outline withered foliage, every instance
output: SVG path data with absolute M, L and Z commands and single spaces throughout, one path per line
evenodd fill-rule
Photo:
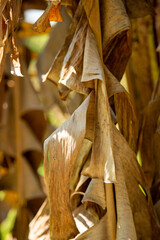
M 52 92 L 55 103 L 65 112 L 64 106 L 57 97 L 58 90 L 61 99 L 66 100 L 71 99 L 72 103 L 68 104 L 71 113 L 68 119 L 49 136 L 44 142 L 44 172 L 46 199 L 37 213 L 30 223 L 28 240 L 63 240 L 74 239 L 83 240 L 87 239 L 114 240 L 131 239 L 160 240 L 160 125 L 159 121 L 160 109 L 160 74 L 158 73 L 159 59 L 160 34 L 158 21 L 159 17 L 160 2 L 155 0 L 154 4 L 149 0 L 51 0 L 42 15 L 33 26 L 33 30 L 41 33 L 47 30 L 50 25 L 50 21 L 58 21 L 51 33 L 48 43 L 38 59 L 37 66 L 38 76 L 45 82 L 42 91 L 49 93 L 45 84 L 50 81 L 54 86 Z M 26 204 L 32 199 L 40 200 L 45 198 L 37 176 L 36 171 L 42 157 L 41 145 L 47 125 L 43 109 L 29 81 L 25 61 L 20 61 L 14 33 L 18 23 L 21 2 L 17 0 L 18 9 L 14 12 L 15 2 L 12 0 L 4 1 L 0 5 L 1 14 L 0 21 L 1 44 L 0 75 L 2 80 L 0 91 L 8 107 L 0 111 L 2 126 L 0 130 L 1 141 L 0 148 L 4 156 L 3 163 L 10 165 L 5 171 L 0 171 L 0 187 L 17 193 L 18 201 L 18 208 L 21 216 L 17 216 L 17 227 L 20 227 L 24 209 L 28 211 Z M 14 77 L 14 87 L 5 92 L 3 71 L 9 42 L 10 46 L 11 72 L 20 75 Z M 126 79 L 128 90 L 121 83 L 122 77 Z M 24 230 L 24 240 L 27 235 L 27 226 Z M 18 239 L 22 239 L 22 230 L 19 234 Z M 4 100 L 0 100 L 1 106 L 4 106 Z M 73 92 L 75 97 L 70 98 Z M 48 104 L 53 101 L 49 98 Z

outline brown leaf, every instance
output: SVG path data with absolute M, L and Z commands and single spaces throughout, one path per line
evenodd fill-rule
M 78 232 L 74 221 L 72 215 L 70 208 L 69 193 L 69 187 L 75 163 L 85 135 L 86 129 L 86 116 L 90 98 L 90 94 L 85 101 L 81 105 L 64 124 L 63 124 L 46 140 L 44 144 L 45 160 L 44 165 L 45 173 L 45 177 L 47 185 L 50 210 L 50 229 L 51 239 L 67 239 L 70 237 L 74 237 Z
M 85 162 L 88 156 L 92 146 L 92 142 L 86 139 L 84 139 L 80 150 L 77 157 L 74 168 L 72 175 L 72 179 L 70 183 L 70 188 L 71 194 L 72 194 L 76 187 L 78 183 L 80 177 L 80 173 Z
M 27 122 L 35 135 L 39 141 L 43 141 L 42 140 L 46 127 L 46 121 L 44 113 L 44 110 L 36 92 L 31 83 L 31 81 L 27 73 L 26 67 L 23 67 L 23 71 L 25 75 L 23 79 L 20 82 L 20 91 L 21 97 L 20 95 L 21 100 L 20 107 L 21 108 L 20 111 L 21 115 L 26 122 Z
M 87 32 L 85 44 L 84 54 L 83 63 L 83 68 L 81 82 L 82 82 L 86 83 L 88 87 L 93 88 L 94 88 L 94 82 L 91 80 L 96 79 L 104 80 L 103 79 L 103 72 L 101 60 L 95 36 L 90 27 L 88 27 Z
M 47 199 L 46 199 L 42 205 L 34 218 L 31 222 L 29 226 L 29 237 L 28 235 L 29 240 L 48 240 L 50 239 L 49 232 L 49 207 Z
M 48 27 L 50 27 L 49 17 L 51 12 L 54 5 L 52 2 L 46 9 L 39 19 L 36 21 L 32 27 L 33 30 L 40 33 L 43 32 L 45 32 Z
M 121 159 L 118 159 L 119 154 L 116 152 L 117 157 L 115 157 L 115 161 L 117 158 L 116 164 L 116 168 L 117 182 L 115 185 L 116 208 L 117 212 L 117 233 L 116 238 L 117 240 L 122 239 L 131 239 L 136 240 L 137 238 L 136 230 L 135 229 L 135 225 L 133 217 L 134 213 L 132 213 L 132 211 L 129 198 L 127 189 L 125 181 L 124 171 L 122 165 Z M 127 222 L 126 220 L 127 218 Z
M 27 198 L 27 200 L 36 198 L 40 197 L 44 197 L 44 195 L 40 187 L 39 181 L 31 168 L 27 162 L 25 158 L 22 157 L 22 169 L 21 169 L 23 172 L 23 179 L 21 179 L 21 182 L 23 190 L 23 196 L 26 201 Z M 1 179 L 0 188 L 4 190 L 11 190 L 17 192 L 18 192 L 17 181 L 17 177 L 18 171 L 15 165 L 14 163 L 14 165 L 10 167 L 9 172 Z
M 103 208 L 101 209 L 105 209 L 106 207 L 105 189 L 104 182 L 100 179 L 95 179 L 93 178 L 90 183 L 86 191 L 82 200 L 82 202 L 87 202 L 85 201 L 93 202 L 97 204 Z
M 115 163 L 118 167 L 118 161 L 121 161 L 124 174 L 125 182 L 133 215 L 134 222 L 138 240 L 139 239 L 159 239 L 160 230 L 158 225 L 156 216 L 154 211 L 152 202 L 149 190 L 145 181 L 143 173 L 136 159 L 136 155 L 130 148 L 125 140 L 116 128 L 117 127 L 113 127 L 114 135 L 114 151 Z M 143 193 L 139 186 L 140 184 L 144 191 Z M 145 197 L 144 192 L 146 195 Z
M 99 239 L 100 240 L 111 240 L 111 238 L 109 234 L 108 227 L 108 219 L 107 214 L 98 222 L 100 223 L 98 223 L 91 228 L 90 229 L 74 239 L 79 240 L 85 240 L 90 239 L 95 240 Z
M 72 41 L 69 47 L 66 55 L 64 59 L 63 65 L 61 71 L 59 83 L 60 83 L 66 86 L 70 89 L 87 95 L 89 93 L 89 89 L 85 87 L 85 84 L 81 82 L 83 63 L 84 48 L 88 23 L 87 18 L 84 11 L 83 12 L 79 21 L 76 28 Z
M 152 186 L 153 176 L 154 178 L 154 173 L 156 165 L 155 166 L 156 163 L 154 159 L 153 146 L 153 138 L 155 131 L 156 133 L 157 126 L 157 122 L 160 112 L 160 97 L 157 97 L 157 98 L 151 101 L 148 105 L 144 111 L 143 115 L 143 119 L 141 128 L 139 144 L 140 154 L 141 152 L 142 165 L 144 172 L 145 173 L 147 182 L 150 188 Z
M 154 176 L 152 184 L 151 191 L 153 202 L 154 203 L 156 203 L 160 198 L 160 126 L 158 126 L 156 132 L 154 133 L 153 140 L 153 148 L 152 169 L 154 170 L 153 175 Z
M 62 22 L 63 20 L 62 16 L 60 12 L 61 8 L 61 5 L 57 5 L 59 6 L 54 6 L 51 11 L 49 17 L 49 21 Z
M 109 0 L 107 1 L 103 0 L 101 6 L 101 12 L 102 18 L 101 16 L 102 33 L 103 55 L 104 62 L 105 64 L 113 75 L 119 80 L 121 79 L 125 70 L 129 57 L 131 53 L 131 50 L 129 42 L 129 36 L 130 36 L 128 31 L 130 28 L 130 22 L 126 12 L 126 10 L 122 1 L 123 0 L 113 0 L 115 1 Z
M 139 113 L 140 114 L 147 105 L 151 98 L 153 90 L 153 79 L 150 61 L 150 53 L 149 48 L 148 39 L 151 23 L 151 18 L 141 18 L 139 19 L 134 19 L 131 21 L 132 25 L 132 54 L 129 60 L 126 73 L 127 73 L 127 78 L 129 89 L 129 91 L 135 102 L 137 117 Z
M 11 24 L 11 53 L 10 57 L 11 61 L 11 73 L 18 76 L 23 76 L 21 72 L 21 66 L 19 58 L 19 53 L 16 41 L 15 33 L 15 29 L 17 26 L 19 21 L 21 6 L 21 0 L 17 0 L 16 2 L 12 0 L 10 0 L 9 3 L 10 10 L 9 11 L 10 18 Z
M 62 47 L 65 41 L 66 36 L 68 35 L 69 27 L 71 23 L 71 19 L 68 15 L 65 6 L 64 8 L 63 5 L 61 10 L 64 21 L 55 25 L 50 34 L 50 37 L 47 44 L 46 45 L 43 50 L 38 57 L 37 64 L 38 75 L 41 80 L 45 81 L 47 76 L 47 72 L 48 72 L 56 56 Z M 48 78 L 53 81 L 57 84 L 58 81 L 60 76 L 55 77 L 56 73 L 54 72 L 58 70 L 55 68 L 53 74 L 53 78 L 51 73 L 48 74 Z M 47 61 L 45 60 L 46 58 L 47 60 Z
M 73 211 L 74 220 L 75 220 L 77 227 L 80 233 L 81 234 L 90 228 L 96 223 L 93 217 L 90 216 L 90 215 L 85 208 L 83 204 L 80 205 L 80 206 Z
M 67 53 L 68 49 L 73 37 L 78 23 L 84 10 L 83 11 L 83 7 L 81 1 L 80 1 L 76 10 L 71 26 L 70 25 L 70 30 L 61 49 L 58 53 L 55 53 L 58 55 L 55 55 L 51 66 L 49 70 L 46 74 L 44 78 L 44 82 L 47 78 L 48 79 L 56 83 L 57 84 L 60 78 L 60 73 L 64 59 L 64 58 Z
M 105 72 L 105 76 L 107 91 L 110 99 L 114 94 L 114 100 L 116 116 L 117 118 L 119 127 L 122 134 L 125 138 L 134 152 L 135 150 L 136 152 L 137 146 L 138 128 L 137 123 L 137 119 L 135 114 L 135 110 L 133 104 L 129 95 L 122 85 L 119 82 L 111 73 L 107 68 L 108 67 L 104 67 Z
M 116 180 L 115 167 L 114 163 L 113 150 L 112 127 L 108 98 L 104 82 L 99 81 L 98 84 L 98 95 L 96 101 L 96 114 L 95 125 L 94 140 L 92 149 L 91 162 L 89 167 L 82 172 L 82 174 L 86 175 L 92 178 L 99 178 L 104 179 L 105 182 L 115 182 Z
M 99 4 L 99 0 L 93 0 L 89 1 L 85 0 L 82 0 L 83 5 L 89 22 L 89 24 L 95 36 L 97 44 L 100 54 L 101 54 L 102 48 L 101 32 L 100 23 L 100 17 Z M 96 18 L 96 22 L 95 20 Z
M 149 0 L 123 0 L 125 3 L 128 15 L 132 18 L 136 18 L 143 17 L 149 14 L 153 14 L 154 13 L 154 9 L 151 1 Z

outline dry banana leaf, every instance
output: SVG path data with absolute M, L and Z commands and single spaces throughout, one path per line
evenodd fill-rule
M 13 92 L 10 88 L 6 94 L 4 102 L 5 106 L 5 108 L 3 108 L 1 125 L 0 126 L 0 139 L 1 137 L 0 145 L 0 149 L 6 154 L 10 156 L 15 156 L 15 132 L 14 127 L 15 129 L 14 113 L 15 115 L 14 109 L 13 102 L 14 104 Z
M 118 130 L 113 125 L 114 136 L 113 141 L 114 139 L 114 151 L 115 163 L 118 167 L 117 161 L 121 161 L 124 175 L 125 182 L 132 211 L 135 227 L 137 235 L 137 239 L 159 239 L 160 230 L 158 224 L 156 216 L 154 210 L 149 190 L 147 184 L 145 183 L 145 179 L 142 171 L 136 159 L 136 155 L 130 148 L 126 141 L 122 136 Z
M 8 8 L 9 13 L 11 28 L 11 53 L 10 57 L 11 61 L 11 73 L 18 76 L 23 76 L 21 72 L 21 66 L 19 58 L 19 53 L 16 41 L 15 33 L 15 29 L 18 25 L 21 11 L 21 5 L 22 1 L 20 0 L 15 0 L 17 1 L 10 0 L 9 3 L 9 10 Z
M 23 187 L 23 193 L 24 199 L 28 200 L 31 199 L 42 197 L 44 197 L 44 194 L 41 189 L 40 186 L 39 182 L 36 175 L 35 175 L 33 171 L 27 162 L 25 158 L 22 158 L 22 163 L 23 179 L 21 179 L 21 183 Z M 0 189 L 5 190 L 11 190 L 17 192 L 18 192 L 17 181 L 17 173 L 18 171 L 15 165 L 14 163 L 14 165 L 10 167 L 8 172 L 5 176 L 1 178 L 0 185 Z
M 49 234 L 49 208 L 47 198 L 42 205 L 34 218 L 31 222 L 29 226 L 29 234 L 28 239 L 31 240 L 48 240 L 50 239 Z
M 64 43 L 62 47 L 57 54 L 53 60 L 52 64 L 49 70 L 46 74 L 43 79 L 44 81 L 47 79 L 51 80 L 52 81 L 57 84 L 60 78 L 60 73 L 64 59 L 64 58 L 67 53 L 68 49 L 73 37 L 78 23 L 80 19 L 83 14 L 84 11 L 83 8 L 81 1 L 80 1 L 76 10 L 72 23 L 70 27 L 70 30 L 67 36 Z
M 21 151 L 24 153 L 29 151 L 33 151 L 42 152 L 42 147 L 40 143 L 35 136 L 33 132 L 29 127 L 27 123 L 23 120 L 21 122 L 21 130 L 22 136 L 21 134 L 22 140 L 22 142 L 21 147 L 22 147 Z
M 101 14 L 102 36 L 103 54 L 104 62 L 113 75 L 119 80 L 121 79 L 125 70 L 131 51 L 129 40 L 130 35 L 128 30 L 130 29 L 130 22 L 126 12 L 126 10 L 122 0 L 106 0 L 108 1 L 103 0 L 101 4 Z
M 154 158 L 153 147 L 153 143 L 154 139 L 153 138 L 157 128 L 157 124 L 158 118 L 160 114 L 160 97 L 157 97 L 157 98 L 151 101 L 145 109 L 143 115 L 143 117 L 141 129 L 139 143 L 139 147 L 141 155 L 142 163 L 142 167 L 146 176 L 146 179 L 149 186 L 150 188 L 152 185 L 152 183 L 154 175 L 156 164 L 156 162 Z
M 6 154 L 10 156 L 15 156 L 16 151 L 15 140 L 15 116 L 14 105 L 13 90 L 11 87 L 6 95 L 6 99 L 5 103 L 6 105 L 6 109 L 3 109 L 3 117 L 0 130 L 0 135 L 2 140 L 0 144 L 0 149 Z M 21 152 L 34 151 L 36 151 L 41 152 L 42 150 L 40 143 L 35 136 L 33 131 L 30 129 L 28 124 L 23 121 L 25 120 L 21 120 L 21 125 L 22 141 Z
M 44 12 L 40 17 L 34 24 L 32 28 L 34 29 L 32 30 L 39 32 L 39 33 L 44 32 L 45 32 L 48 27 L 50 27 L 50 22 L 49 17 L 50 19 L 50 15 L 52 12 L 54 7 L 58 5 L 60 1 L 57 1 L 56 3 L 52 1 L 51 3 L 50 1 L 50 3 Z M 59 11 L 58 14 L 55 16 L 58 17 L 57 15 L 59 15 Z
M 86 130 L 86 116 L 90 98 L 90 94 L 86 99 L 81 105 L 72 115 L 68 120 L 64 123 L 46 140 L 45 139 L 44 148 L 45 161 L 44 164 L 45 174 L 45 178 L 47 186 L 49 202 L 50 212 L 50 233 L 51 239 L 67 239 L 70 237 L 74 237 L 78 232 L 74 221 L 72 215 L 70 207 L 69 195 L 69 189 L 71 178 L 76 160 L 80 149 L 84 139 Z
M 154 172 L 153 176 L 154 176 L 151 189 L 151 193 L 153 201 L 153 203 L 156 203 L 159 199 L 160 201 L 160 192 L 159 188 L 160 184 L 160 127 L 159 125 L 153 137 L 153 160 L 155 163 Z
M 124 239 L 129 239 L 136 240 L 137 238 L 133 216 L 133 215 L 127 190 L 125 181 L 124 172 L 122 165 L 121 159 L 117 159 L 119 158 L 117 156 L 116 167 L 117 182 L 115 185 L 115 190 L 117 217 L 117 229 L 116 238 L 117 240 Z M 127 222 L 126 220 L 127 218 Z
M 154 13 L 154 9 L 152 3 L 152 1 L 150 0 L 123 0 L 125 4 L 127 12 L 127 14 L 128 14 L 130 18 L 136 18 L 143 17 L 149 14 L 153 14 Z
M 143 111 L 143 110 L 147 105 L 151 98 L 153 89 L 153 79 L 150 60 L 149 42 L 148 39 L 150 29 L 149 27 L 151 23 L 149 18 L 139 18 L 141 19 L 136 19 L 132 20 L 132 54 L 128 63 L 127 72 L 127 79 L 130 93 L 131 93 L 135 102 L 137 115 Z
M 95 36 L 90 27 L 88 26 L 86 38 L 85 45 L 83 63 L 83 69 L 81 82 L 88 82 L 87 85 L 88 87 L 93 88 L 94 86 L 93 80 L 92 82 L 89 82 L 94 79 L 98 79 L 103 80 L 103 72 L 101 60 L 98 48 L 96 41 Z
M 93 226 L 96 222 L 93 217 L 91 217 L 89 213 L 87 211 L 83 205 L 82 203 L 80 206 L 73 211 L 74 221 L 75 219 L 76 224 L 80 234 L 81 234 Z
M 119 82 L 111 73 L 107 68 L 108 67 L 104 67 L 105 72 L 105 76 L 106 86 L 109 98 L 113 96 L 114 94 L 114 98 L 115 110 L 117 119 L 120 130 L 122 134 L 125 138 L 129 144 L 133 151 L 136 151 L 137 147 L 138 127 L 137 124 L 137 119 L 135 114 L 135 110 L 133 104 L 129 95 L 122 85 Z
M 74 168 L 72 175 L 72 179 L 70 183 L 70 188 L 71 194 L 73 193 L 78 183 L 80 177 L 80 173 L 83 167 L 83 166 L 85 163 L 90 151 L 92 146 L 92 142 L 86 139 L 84 139 L 80 150 L 79 152 L 75 163 Z
M 109 234 L 108 227 L 108 219 L 107 214 L 99 221 L 100 222 L 96 224 L 91 228 L 79 236 L 73 239 L 80 240 L 85 240 L 90 239 L 95 240 L 99 239 L 100 240 L 111 240 L 111 238 Z
M 100 179 L 92 179 L 86 191 L 82 200 L 82 202 L 87 202 L 85 201 L 92 202 L 93 202 L 97 204 L 103 208 L 101 209 L 105 209 L 106 207 L 105 190 L 104 182 Z
M 20 108 L 21 115 L 23 118 L 28 124 L 31 129 L 39 141 L 41 141 L 43 137 L 46 127 L 46 121 L 44 113 L 44 110 L 41 104 L 37 94 L 33 88 L 33 87 L 25 69 L 24 72 L 25 72 L 25 76 L 20 82 L 20 89 L 21 99 Z
M 91 162 L 89 167 L 82 172 L 82 174 L 86 175 L 92 178 L 99 178 L 104 179 L 105 182 L 115 182 L 116 180 L 115 167 L 113 153 L 112 125 L 110 113 L 110 109 L 105 84 L 104 82 L 99 81 L 98 84 L 98 95 L 96 101 L 96 114 L 95 125 L 94 140 L 92 149 Z
M 68 33 L 70 24 L 71 24 L 71 19 L 68 15 L 65 7 L 62 6 L 62 10 L 61 10 L 64 21 L 61 23 L 57 23 L 53 28 L 50 34 L 50 37 L 48 42 L 46 46 L 42 52 L 39 56 L 37 61 L 37 65 L 38 75 L 41 80 L 45 80 L 45 76 L 49 70 L 52 63 L 58 52 L 62 47 L 65 41 L 65 39 Z M 58 82 L 59 79 L 57 80 L 54 79 L 54 82 Z M 52 76 L 48 76 L 50 80 L 51 77 Z M 47 62 L 46 60 L 47 58 Z
M 63 65 L 61 70 L 59 83 L 60 83 L 64 85 L 68 88 L 87 95 L 89 93 L 89 89 L 85 87 L 85 84 L 81 82 L 82 73 L 83 65 L 84 45 L 85 45 L 86 34 L 88 25 L 88 21 L 85 12 L 83 12 L 79 21 L 76 29 L 71 43 L 68 49 L 68 51 L 64 59 Z
M 89 1 L 85 0 L 82 0 L 82 1 L 84 8 L 85 11 L 89 22 L 89 24 L 95 36 L 97 44 L 99 51 L 100 55 L 101 54 L 102 48 L 101 31 L 100 24 L 100 17 L 99 4 L 99 0 L 93 0 Z M 96 22 L 95 20 L 96 18 Z

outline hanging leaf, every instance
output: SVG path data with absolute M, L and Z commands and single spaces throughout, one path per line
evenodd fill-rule
M 81 77 L 83 65 L 84 46 L 85 42 L 86 34 L 88 24 L 86 16 L 84 10 L 79 21 L 77 25 L 77 27 L 71 43 L 68 49 L 68 51 L 64 59 L 63 65 L 61 71 L 59 83 L 60 83 L 66 86 L 70 89 L 84 94 L 88 94 L 89 92 L 88 88 L 86 88 L 84 83 L 83 85 L 81 82 Z
M 155 133 L 157 128 L 157 124 L 158 118 L 160 114 L 160 97 L 157 97 L 157 98 L 151 101 L 144 111 L 143 116 L 142 125 L 140 134 L 139 147 L 141 153 L 142 165 L 144 172 L 146 176 L 147 184 L 148 182 L 149 187 L 153 186 L 152 185 L 153 178 L 156 165 L 155 166 L 156 163 L 153 157 L 154 157 L 153 148 L 153 137 Z M 153 117 L 154 115 L 154 119 Z
M 95 125 L 94 140 L 92 150 L 91 161 L 90 165 L 87 169 L 82 172 L 82 174 L 86 175 L 92 178 L 99 178 L 104 179 L 105 182 L 115 182 L 116 180 L 115 167 L 113 154 L 112 125 L 110 113 L 109 102 L 108 104 L 107 94 L 104 82 L 98 82 L 98 95 L 96 101 L 97 101 L 96 106 L 96 113 L 97 113 L 95 121 Z
M 127 72 L 127 78 L 129 89 L 130 92 L 135 102 L 137 114 L 141 113 L 143 110 L 147 105 L 151 98 L 153 89 L 153 85 L 152 72 L 150 62 L 150 55 L 148 37 L 150 23 L 149 19 L 145 18 L 139 18 L 141 19 L 136 19 L 132 20 L 132 54 L 128 64 L 126 74 Z
M 44 161 L 45 176 L 47 187 L 49 201 L 50 213 L 50 231 L 51 239 L 58 239 L 60 238 L 67 239 L 70 237 L 74 237 L 78 232 L 74 221 L 72 215 L 70 208 L 69 195 L 69 187 L 76 159 L 84 138 L 86 129 L 86 116 L 89 103 L 90 99 L 90 94 L 79 108 L 75 111 L 69 119 L 63 124 L 46 140 L 45 139 L 44 147 L 45 163 Z M 54 198 L 55 194 L 58 197 Z M 61 202 L 61 204 L 58 203 Z
M 56 56 L 64 44 L 66 36 L 68 35 L 69 27 L 71 23 L 71 19 L 68 14 L 65 7 L 62 6 L 61 10 L 62 16 L 64 20 L 63 22 L 59 23 L 56 24 L 51 31 L 48 42 L 42 51 L 39 55 L 37 61 L 37 65 L 38 75 L 41 80 L 45 81 L 46 79 L 46 75 L 50 68 Z M 58 81 L 59 79 L 57 80 L 53 79 L 52 81 L 54 80 L 54 82 Z M 53 69 L 56 71 L 57 71 L 57 69 Z M 54 44 L 54 48 L 53 46 Z M 47 58 L 47 62 L 46 60 Z
M 154 9 L 151 1 L 149 0 L 123 0 L 126 6 L 127 12 L 129 16 L 129 17 L 134 18 L 144 17 L 145 16 L 149 14 L 153 14 L 154 13 Z
M 107 68 L 108 67 L 104 67 L 105 73 L 106 86 L 109 98 L 113 97 L 114 95 L 114 100 L 116 115 L 119 127 L 122 134 L 125 138 L 129 144 L 131 148 L 135 151 L 137 150 L 137 142 L 138 132 L 137 119 L 135 113 L 135 112 L 131 98 L 124 88 L 119 82 L 111 73 Z
M 115 127 L 113 127 L 114 135 L 114 140 L 115 162 L 117 167 L 119 161 L 121 161 L 124 174 L 125 182 L 128 193 L 129 199 L 131 206 L 137 237 L 137 239 L 145 239 L 149 238 L 158 239 L 160 230 L 158 226 L 157 218 L 155 214 L 150 194 L 148 187 L 145 181 L 144 175 L 136 159 L 135 153 L 130 149 L 126 141 Z M 143 189 L 143 193 L 142 190 L 140 190 Z
M 101 7 L 101 11 L 102 17 L 101 16 L 102 32 L 103 56 L 104 62 L 105 64 L 113 75 L 119 80 L 121 79 L 125 70 L 129 57 L 131 53 L 130 40 L 129 42 L 130 35 L 129 31 L 130 27 L 130 22 L 126 12 L 126 10 L 122 1 L 122 0 L 110 0 L 106 1 L 102 1 Z
M 101 209 L 105 209 L 106 207 L 105 189 L 104 183 L 101 179 L 92 179 L 86 191 L 82 200 L 82 202 L 92 202 L 97 204 L 103 208 Z
M 40 208 L 33 220 L 31 222 L 29 226 L 29 237 L 28 235 L 29 240 L 49 240 L 49 208 L 47 198 Z
M 63 20 L 62 16 L 60 12 L 61 8 L 61 5 L 57 5 L 59 6 L 54 6 L 51 11 L 49 17 L 49 21 L 62 22 Z
M 49 70 L 44 77 L 44 82 L 47 78 L 48 79 L 56 83 L 57 84 L 60 78 L 60 73 L 64 59 L 64 58 L 67 53 L 68 49 L 73 37 L 78 23 L 84 10 L 83 11 L 83 7 L 81 1 L 80 1 L 76 10 L 71 26 L 70 25 L 70 30 L 68 34 L 62 47 L 55 57 L 54 58 L 51 66 Z

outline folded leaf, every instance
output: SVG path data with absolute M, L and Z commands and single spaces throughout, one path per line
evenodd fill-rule
M 117 119 L 120 130 L 122 134 L 125 138 L 134 152 L 135 150 L 136 152 L 137 146 L 138 128 L 137 123 L 137 119 L 135 114 L 135 110 L 133 104 L 129 95 L 122 85 L 119 82 L 111 73 L 107 68 L 108 67 L 104 67 L 105 72 L 105 76 L 106 86 L 109 97 L 109 98 L 113 96 L 114 94 L 114 98 L 115 110 Z
M 86 88 L 84 83 L 81 83 L 81 79 L 83 64 L 84 47 L 88 23 L 87 18 L 84 11 L 83 12 L 79 21 L 76 29 L 71 43 L 68 49 L 68 51 L 64 59 L 63 65 L 61 71 L 59 83 L 60 83 L 66 86 L 70 89 L 84 94 L 88 94 L 89 93 L 89 89 L 87 87 Z
M 101 16 L 102 33 L 103 55 L 104 62 L 105 64 L 113 75 L 119 80 L 121 79 L 125 70 L 129 57 L 131 53 L 130 41 L 129 40 L 130 35 L 128 30 L 130 29 L 130 22 L 126 12 L 126 10 L 122 0 L 106 0 L 108 1 L 103 0 L 101 4 L 101 10 L 102 18 Z
M 82 174 L 86 175 L 92 178 L 99 178 L 104 179 L 105 182 L 115 182 L 116 180 L 115 167 L 113 153 L 113 148 L 112 129 L 112 125 L 110 113 L 109 103 L 107 98 L 107 94 L 104 82 L 99 81 L 98 84 L 98 95 L 96 101 L 97 101 L 96 106 L 96 114 L 95 125 L 94 140 L 92 149 L 91 162 L 89 167 L 82 172 Z
M 67 239 L 70 237 L 74 237 L 78 232 L 74 221 L 72 215 L 70 207 L 70 203 L 69 196 L 70 198 L 69 188 L 72 175 L 76 160 L 85 136 L 86 128 L 86 116 L 89 103 L 90 99 L 90 94 L 86 99 L 81 105 L 72 115 L 68 120 L 64 123 L 45 141 L 44 145 L 45 163 L 44 161 L 45 177 L 47 186 L 49 202 L 50 212 L 50 231 L 51 239 Z

